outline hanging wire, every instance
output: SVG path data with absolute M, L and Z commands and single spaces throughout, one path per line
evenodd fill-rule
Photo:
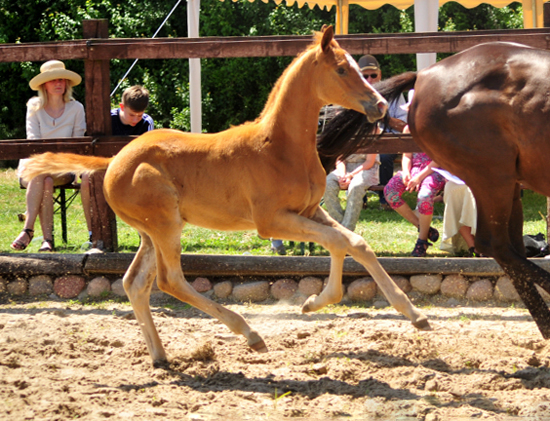
M 165 24 L 175 10 L 181 2 L 183 0 L 178 0 L 174 7 L 172 9 L 166 17 L 155 33 L 151 38 L 155 38 L 158 33 Z M 112 92 L 111 92 L 110 96 L 111 98 L 131 71 L 139 59 L 136 59 L 119 82 Z

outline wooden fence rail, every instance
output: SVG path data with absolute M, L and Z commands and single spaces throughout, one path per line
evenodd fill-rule
M 311 36 L 264 36 L 260 37 L 221 37 L 130 39 L 97 38 L 68 41 L 19 44 L 0 44 L 0 62 L 45 61 L 53 57 L 63 60 L 71 59 L 90 60 L 133 59 L 176 59 L 295 56 L 311 43 Z M 336 38 L 342 47 L 352 54 L 394 54 L 439 53 L 455 53 L 481 43 L 497 41 L 517 42 L 541 49 L 550 49 L 550 28 L 539 28 L 535 29 L 419 33 L 365 34 L 336 35 Z
M 34 139 L 30 141 L 26 139 L 22 139 L 0 140 L 0 160 L 12 160 L 26 158 L 34 154 L 38 154 L 48 152 L 67 152 L 85 155 L 103 156 L 108 157 L 116 155 L 125 145 L 135 138 L 135 136 L 100 136 L 96 137 L 86 136 L 86 137 L 55 139 Z M 361 153 L 394 153 L 417 152 L 421 151 L 420 149 L 409 134 L 384 134 L 379 138 L 374 140 L 371 145 L 360 150 Z
M 330 257 L 320 256 L 301 257 L 297 256 L 255 256 L 182 254 L 181 259 L 182 269 L 187 277 L 197 276 L 216 277 L 241 277 L 328 276 L 330 269 Z M 7 277 L 15 276 L 54 275 L 74 275 L 91 276 L 108 275 L 121 276 L 126 272 L 134 257 L 135 253 L 75 254 L 35 254 L 17 255 L 4 253 L 0 255 L 0 275 Z M 419 259 L 407 257 L 380 257 L 379 260 L 384 269 L 391 275 L 405 275 L 437 274 L 446 275 L 458 273 L 464 276 L 503 276 L 504 272 L 494 259 L 449 258 L 439 258 Z M 348 256 L 344 261 L 343 274 L 350 277 L 368 276 L 368 270 Z M 550 259 L 536 258 L 531 260 L 545 270 L 550 270 Z

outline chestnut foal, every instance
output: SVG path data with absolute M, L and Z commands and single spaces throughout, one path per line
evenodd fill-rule
M 166 355 L 153 322 L 149 305 L 150 290 L 155 276 L 160 289 L 220 320 L 234 332 L 245 336 L 250 347 L 259 352 L 267 351 L 264 341 L 240 316 L 196 292 L 185 280 L 181 266 L 181 232 L 186 223 L 218 230 L 257 230 L 260 236 L 319 243 L 331 253 L 331 266 L 328 284 L 319 296 L 311 296 L 303 306 L 302 312 L 310 312 L 340 301 L 343 294 L 341 282 L 344 259 L 347 253 L 365 266 L 392 305 L 411 320 L 418 329 L 430 329 L 427 318 L 416 309 L 383 269 L 362 237 L 342 227 L 319 206 L 325 187 L 325 173 L 316 150 L 316 135 L 319 111 L 324 104 L 335 103 L 362 113 L 372 122 L 382 118 L 387 110 L 387 102 L 364 80 L 355 60 L 334 41 L 332 26 L 315 35 L 314 43 L 293 61 L 277 82 L 262 113 L 257 120 L 214 134 L 194 134 L 165 129 L 148 132 L 127 145 L 113 158 L 48 153 L 31 158 L 24 177 L 29 180 L 41 173 L 81 173 L 105 170 L 104 191 L 108 203 L 120 218 L 138 230 L 142 243 L 124 278 L 124 286 L 132 305 L 154 363 L 166 361 Z

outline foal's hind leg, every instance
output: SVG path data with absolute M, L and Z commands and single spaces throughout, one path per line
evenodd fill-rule
M 175 229 L 178 227 L 166 227 L 165 225 L 163 232 L 154 239 L 157 261 L 157 284 L 161 290 L 199 309 L 224 323 L 232 332 L 244 335 L 247 339 L 249 346 L 256 351 L 261 352 L 267 352 L 266 346 L 263 340 L 256 331 L 252 330 L 243 317 L 236 313 L 227 309 L 198 293 L 184 278 L 181 266 L 181 254 L 180 234 L 181 230 Z
M 123 285 L 132 305 L 136 318 L 144 336 L 149 352 L 155 364 L 166 360 L 166 355 L 153 321 L 150 309 L 149 302 L 151 288 L 155 277 L 155 252 L 150 237 L 146 234 L 140 231 L 141 239 L 141 243 L 138 251 L 123 279 Z

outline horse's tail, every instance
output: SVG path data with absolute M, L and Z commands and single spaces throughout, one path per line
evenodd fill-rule
M 91 156 L 87 156 L 69 153 L 57 153 L 47 152 L 47 153 L 31 156 L 26 163 L 21 177 L 28 182 L 37 176 L 44 174 L 50 174 L 54 176 L 58 176 L 69 173 L 73 173 L 79 175 L 107 169 L 113 158 Z
M 390 104 L 399 97 L 402 92 L 409 90 L 413 88 L 416 82 L 417 76 L 417 72 L 407 72 L 395 76 L 377 83 L 374 87 Z
M 323 166 L 327 174 L 334 169 L 337 159 L 342 160 L 354 153 L 359 149 L 369 146 L 376 137 L 380 136 L 375 133 L 376 122 L 370 123 L 364 114 L 358 112 L 353 110 L 344 110 L 337 114 L 325 127 L 324 131 L 318 136 L 317 143 L 317 150 Z M 416 81 L 417 76 L 416 72 L 406 72 L 375 84 L 374 87 L 389 103 L 393 102 L 403 91 L 413 88 Z M 383 121 L 388 128 L 389 116 L 387 114 Z

